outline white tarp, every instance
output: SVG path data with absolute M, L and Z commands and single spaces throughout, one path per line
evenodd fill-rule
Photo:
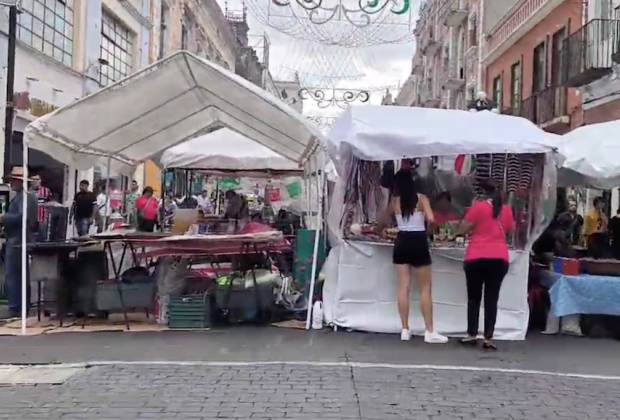
M 125 79 L 38 119 L 26 127 L 25 137 L 29 147 L 43 151 L 63 163 L 80 168 L 86 168 L 107 163 L 111 156 L 111 171 L 126 173 L 131 172 L 135 166 L 160 152 L 218 128 L 227 127 L 302 165 L 323 137 L 317 128 L 289 106 L 248 81 L 210 62 L 182 50 Z
M 161 157 L 160 162 L 164 167 L 169 168 L 221 171 L 232 171 L 247 172 L 251 171 L 264 172 L 272 171 L 304 172 L 298 163 L 282 156 L 254 141 L 227 128 L 223 128 L 214 132 L 195 138 L 165 151 Z
M 545 153 L 553 151 L 556 147 L 553 141 L 546 133 L 531 122 L 523 118 L 496 114 L 488 111 L 473 113 L 468 111 L 392 106 L 350 106 L 336 122 L 328 134 L 329 149 L 332 158 L 337 158 L 342 147 L 349 146 L 354 155 L 362 159 L 375 161 L 396 160 L 406 156 L 424 157 L 461 155 L 491 153 Z
M 561 184 L 571 186 L 585 186 L 604 189 L 614 188 L 620 186 L 620 119 L 615 121 L 583 126 L 561 136 L 560 151 L 566 158 L 559 175 Z

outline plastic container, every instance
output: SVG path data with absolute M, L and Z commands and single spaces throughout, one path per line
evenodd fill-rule
M 563 259 L 562 264 L 561 272 L 563 275 L 567 275 L 574 276 L 579 275 L 579 260 L 575 259 Z
M 168 324 L 170 329 L 196 330 L 203 330 L 211 328 L 212 324 L 211 311 L 211 297 L 207 294 L 201 295 L 190 295 L 171 297 L 169 305 L 168 318 Z
M 562 272 L 563 258 L 555 257 L 553 259 L 553 271 L 556 273 L 561 274 Z
M 312 329 L 319 330 L 323 328 L 324 313 L 323 306 L 321 301 L 316 301 L 313 306 L 312 313 Z
M 154 304 L 155 286 L 154 282 L 135 283 L 135 284 L 120 283 L 120 288 L 122 296 L 122 304 L 119 292 L 119 285 L 115 282 L 97 283 L 95 304 L 98 311 L 113 311 L 123 309 L 123 302 L 126 309 L 151 309 Z

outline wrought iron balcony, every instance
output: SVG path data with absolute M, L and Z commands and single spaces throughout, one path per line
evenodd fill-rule
M 569 125 L 570 121 L 568 114 L 567 99 L 567 94 L 568 90 L 566 86 L 552 86 L 522 101 L 517 109 L 511 109 L 511 114 L 502 110 L 502 113 L 519 116 L 527 119 L 547 130 L 554 131 Z
M 612 55 L 617 50 L 618 36 L 620 29 L 620 21 L 612 19 L 593 19 L 563 41 L 562 60 L 566 67 L 563 85 L 571 87 L 578 87 L 586 85 L 611 73 L 613 64 Z
M 467 19 L 468 15 L 467 6 L 465 1 L 461 0 L 449 0 L 447 6 L 447 10 L 443 22 L 445 26 L 453 28 L 458 27 Z
M 568 114 L 568 106 L 567 104 L 568 90 L 565 86 L 555 86 L 547 88 L 536 95 L 537 99 L 536 104 L 535 122 L 543 128 L 550 130 L 555 130 L 555 129 L 570 125 L 570 120 Z

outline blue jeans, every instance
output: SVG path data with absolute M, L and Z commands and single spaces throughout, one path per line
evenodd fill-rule
M 21 313 L 22 285 L 22 281 L 21 276 L 22 272 L 21 261 L 21 246 L 15 246 L 5 245 L 6 289 L 9 309 L 13 314 L 17 314 Z M 26 265 L 27 273 L 27 310 L 29 310 L 30 304 L 30 291 L 29 264 Z
M 81 218 L 83 219 L 76 219 L 76 228 L 78 236 L 84 236 L 88 235 L 90 226 L 90 219 L 86 218 Z

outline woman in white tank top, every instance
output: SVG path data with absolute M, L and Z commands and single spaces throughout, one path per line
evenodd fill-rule
M 394 196 L 390 201 L 382 225 L 387 225 L 393 216 L 397 220 L 398 234 L 394 245 L 393 262 L 396 267 L 398 278 L 398 309 L 401 321 L 401 340 L 406 341 L 410 339 L 409 316 L 410 288 L 412 273 L 416 277 L 420 294 L 420 307 L 425 325 L 424 340 L 428 343 L 446 343 L 448 338 L 434 331 L 431 286 L 431 258 L 426 223 L 433 223 L 434 219 L 428 198 L 422 194 L 417 193 L 412 173 L 408 170 L 401 169 L 396 174 L 394 180 L 395 187 Z

